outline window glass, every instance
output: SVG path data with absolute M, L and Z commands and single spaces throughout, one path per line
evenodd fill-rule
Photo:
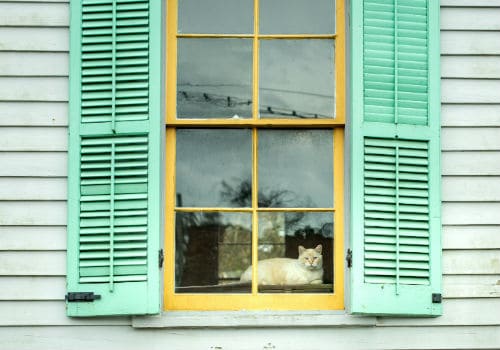
M 244 34 L 249 34 L 253 33 L 253 0 L 180 0 L 178 14 L 178 29 L 179 33 L 221 33 Z
M 176 197 L 177 207 L 251 207 L 251 190 L 244 186 L 251 180 L 252 168 L 252 147 L 251 130 L 245 129 L 178 129 L 176 140 L 177 145 L 176 152 L 177 165 L 176 170 Z M 240 192 L 248 190 L 248 194 L 242 196 Z
M 333 34 L 335 31 L 335 1 L 331 0 L 259 0 L 260 14 L 260 34 Z
M 295 207 L 306 208 L 322 207 L 326 208 L 333 207 L 333 134 L 331 130 L 260 130 L 258 146 L 259 154 L 258 161 L 259 189 L 258 194 L 260 207 L 285 208 Z
M 260 49 L 259 107 L 261 117 L 270 118 L 334 118 L 334 51 L 333 40 L 261 40 Z
M 190 212 L 178 212 L 176 216 L 175 239 L 175 284 L 177 293 L 244 293 L 252 291 L 250 284 L 238 285 L 233 282 L 238 282 L 243 271 L 251 262 L 251 213 L 226 213 L 214 212 L 210 213 Z
M 202 39 L 184 38 L 178 40 L 178 66 L 177 89 L 177 118 L 250 118 L 252 111 L 252 39 L 235 39 L 228 38 L 220 39 L 208 38 Z

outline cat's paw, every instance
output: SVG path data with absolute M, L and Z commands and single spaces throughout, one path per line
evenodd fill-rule
M 310 284 L 321 284 L 324 282 L 320 279 L 318 279 L 311 281 Z

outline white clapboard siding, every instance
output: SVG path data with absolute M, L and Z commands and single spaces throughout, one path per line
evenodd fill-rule
M 473 6 L 476 7 L 500 7 L 500 0 L 441 0 L 440 2 L 442 9 L 447 6 L 460 7 L 466 7 L 467 9 Z
M 40 200 L 44 201 L 53 200 L 67 200 L 67 179 L 60 177 L 48 178 L 50 177 L 0 177 L 0 198 L 3 200 Z
M 445 275 L 443 278 L 443 286 L 444 290 L 443 297 L 448 298 L 500 298 L 500 275 Z
M 483 150 L 485 151 L 500 150 L 500 127 L 496 128 L 491 127 L 473 128 L 460 128 L 455 127 L 451 128 L 442 128 L 441 132 L 442 150 L 445 151 L 470 151 Z
M 67 152 L 0 152 L 0 176 L 38 177 L 62 177 L 67 176 Z
M 54 27 L 69 26 L 69 4 L 65 3 L 32 3 L 28 2 L 24 3 L 13 3 L 5 2 L 0 4 L 0 22 L 2 26 L 33 26 Z
M 68 131 L 66 127 L 2 127 L 0 130 L 0 149 L 4 151 L 67 151 L 68 135 Z
M 500 54 L 500 31 L 483 32 L 481 31 L 441 31 L 441 53 L 444 55 L 496 55 Z
M 500 225 L 468 225 L 462 226 L 457 225 L 453 226 L 443 226 L 443 249 L 500 249 Z
M 500 202 L 444 202 L 442 205 L 442 221 L 443 225 L 500 225 Z
M 0 251 L 0 275 L 7 276 L 65 276 L 66 270 L 66 251 Z
M 460 151 L 448 151 L 442 153 L 442 175 L 479 175 L 483 176 L 500 175 L 500 162 L 498 161 L 500 158 L 500 151 L 491 151 L 487 152 L 475 151 L 470 151 L 466 152 Z
M 69 50 L 69 28 L 57 27 L 50 28 L 44 27 L 0 27 L 0 51 L 43 51 L 66 52 Z
M 85 318 L 71 318 L 66 316 L 65 301 L 0 301 L 0 326 L 33 325 L 44 325 L 48 326 L 57 325 L 75 326 L 84 325 L 104 325 L 108 326 L 123 325 L 131 324 L 130 317 L 107 317 Z
M 0 226 L 0 251 L 43 251 L 66 250 L 67 243 L 66 234 L 66 226 Z
M 500 310 L 500 298 L 479 298 L 477 299 L 445 299 L 443 303 L 443 315 L 439 317 L 430 319 L 424 318 L 398 318 L 382 317 L 378 319 L 378 325 L 383 326 L 390 326 L 394 327 L 407 326 L 440 326 L 445 325 L 462 326 L 485 325 L 500 325 L 500 318 L 497 311 Z
M 479 176 L 470 177 L 468 176 L 445 176 L 442 180 L 442 200 L 447 202 L 450 201 L 457 201 L 461 202 L 468 201 L 500 201 L 500 176 L 493 177 Z
M 441 59 L 441 78 L 484 78 L 489 79 L 496 78 L 500 78 L 500 55 L 496 56 L 455 56 L 443 56 Z M 500 26 L 500 20 L 498 20 L 499 24 Z
M 9 101 L 44 101 L 63 102 L 68 100 L 68 78 L 64 77 L 4 77 L 0 86 L 0 100 Z
M 441 29 L 448 30 L 500 30 L 500 8 L 478 8 L 470 7 L 466 9 L 460 8 L 446 7 L 441 10 Z
M 25 101 L 13 102 L 4 102 L 0 101 L 0 126 L 67 126 L 68 122 L 68 106 L 67 102 L 29 102 Z
M 0 76 L 68 76 L 69 64 L 69 58 L 68 53 L 62 52 L 10 52 L 0 51 Z
M 47 225 L 52 226 L 57 226 L 66 225 L 66 215 L 67 209 L 65 201 L 0 201 L 0 225 L 11 226 L 17 225 L 24 226 L 34 225 L 37 226 L 43 226 Z
M 275 328 L 254 330 L 256 329 L 222 329 L 218 328 L 207 331 L 196 329 L 166 330 L 158 329 L 144 329 L 139 331 L 125 326 L 103 327 L 81 326 L 79 327 L 40 327 L 27 329 L 22 327 L 10 328 L 0 330 L 0 337 L 11 349 L 22 350 L 51 350 L 55 349 L 76 350 L 86 349 L 127 350 L 147 349 L 156 350 L 166 349 L 171 350 L 202 349 L 218 350 L 227 349 L 250 350 L 260 349 L 267 350 L 323 349 L 327 348 L 356 350 L 361 349 L 379 350 L 420 348 L 418 349 L 473 349 L 484 348 L 493 349 L 497 345 L 500 326 L 470 327 L 465 330 L 461 327 L 405 327 L 339 328 L 323 328 L 283 329 Z
M 66 293 L 66 278 L 62 276 L 0 276 L 0 284 L 3 288 L 0 288 L 0 301 L 31 300 L 63 300 Z
M 487 250 L 447 250 L 443 252 L 443 273 L 446 275 L 500 275 L 500 257 L 497 250 L 493 249 Z
M 444 79 L 441 83 L 441 88 L 442 94 L 441 98 L 443 103 L 498 103 L 500 100 L 500 79 L 494 80 L 482 79 Z
M 442 104 L 441 111 L 441 120 L 442 126 L 471 126 L 475 127 L 488 126 L 493 126 L 497 127 L 500 126 L 500 101 L 496 104 Z

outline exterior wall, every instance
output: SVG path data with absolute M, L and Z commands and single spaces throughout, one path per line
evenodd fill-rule
M 111 318 L 71 319 L 65 316 L 65 283 L 67 139 L 68 91 L 69 3 L 63 0 L 27 1 L 0 1 L 0 349 L 79 349 L 84 348 L 135 349 L 147 346 L 151 349 L 192 349 L 196 348 L 225 349 L 320 349 L 327 344 L 340 348 L 500 348 L 500 20 L 500 0 L 442 0 L 442 115 L 444 316 L 433 319 L 374 318 L 363 325 L 339 327 L 333 326 L 276 327 L 190 328 L 175 329 L 135 328 L 131 326 L 148 326 L 148 322 L 126 317 Z M 207 317 L 207 326 L 213 323 Z

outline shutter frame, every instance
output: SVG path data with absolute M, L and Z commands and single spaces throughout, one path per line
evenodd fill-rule
M 161 106 L 161 22 L 162 6 L 160 1 L 148 0 L 135 2 L 116 0 L 91 1 L 85 0 L 70 2 L 70 78 L 68 174 L 68 201 L 67 292 L 92 292 L 101 297 L 91 302 L 66 302 L 68 316 L 128 315 L 155 314 L 160 313 L 160 271 L 157 260 L 160 242 L 161 212 L 161 137 L 162 133 Z M 147 48 L 137 52 L 145 53 L 147 57 L 138 63 L 141 72 L 148 71 L 148 76 L 120 76 L 130 82 L 142 80 L 140 84 L 119 85 L 116 73 L 100 76 L 115 85 L 114 92 L 146 96 L 146 100 L 140 100 L 141 108 L 134 107 L 138 99 L 129 102 L 125 99 L 115 98 L 108 102 L 98 102 L 96 113 L 103 113 L 107 115 L 96 120 L 82 115 L 83 89 L 103 90 L 99 85 L 89 86 L 82 78 L 82 19 L 84 6 L 99 6 L 108 12 L 102 16 L 113 22 L 113 28 L 117 31 L 121 20 L 117 15 L 122 9 L 132 16 L 144 15 L 139 13 L 140 8 L 148 10 L 146 19 L 142 18 L 142 23 L 146 23 L 148 40 L 140 45 Z M 90 261 L 94 270 L 108 270 L 106 275 L 82 278 L 82 261 Z M 99 65 L 107 65 L 116 70 L 118 60 L 116 56 L 110 60 L 89 60 L 84 63 L 92 69 Z M 95 228 L 93 222 L 102 222 L 109 219 L 115 224 L 109 224 L 109 237 L 102 233 L 103 227 Z M 132 215 L 132 222 L 146 222 L 145 226 L 140 224 L 129 231 L 127 221 L 121 218 Z M 141 19 L 133 19 L 122 27 L 141 29 Z M 118 104 L 121 109 L 115 112 L 115 121 L 106 114 Z M 99 264 L 111 254 L 113 257 L 107 268 Z M 86 186 L 83 182 L 85 170 L 90 174 L 91 181 Z M 117 271 L 125 271 L 123 276 L 114 276 L 112 272 L 117 267 Z M 109 36 L 97 34 L 96 40 L 109 40 Z M 85 229 L 99 232 L 85 236 Z M 118 34 L 113 34 L 111 40 L 116 43 Z M 86 220 L 90 223 L 88 227 L 81 223 Z M 100 282 L 105 276 L 108 282 Z M 109 14 L 110 7 L 115 17 Z M 95 150 L 87 154 L 89 148 Z M 136 272 L 138 263 L 140 272 Z M 131 40 L 141 40 L 137 37 Z
M 442 312 L 442 304 L 433 302 L 433 294 L 441 294 L 441 230 L 440 167 L 440 116 L 439 27 L 439 1 L 433 0 L 410 2 L 403 0 L 394 0 L 390 2 L 371 0 L 352 0 L 351 5 L 351 75 L 352 79 L 351 92 L 351 107 L 352 115 L 350 128 L 351 148 L 351 240 L 352 254 L 350 312 L 354 314 L 414 316 L 439 316 Z M 429 227 L 428 232 L 429 236 L 428 247 L 429 274 L 428 283 L 423 285 L 388 282 L 375 283 L 368 278 L 367 267 L 372 247 L 370 241 L 391 242 L 400 238 L 400 233 L 393 237 L 383 228 L 379 230 L 386 236 L 371 236 L 367 228 L 366 216 L 373 215 L 372 209 L 379 210 L 374 216 L 391 218 L 376 224 L 380 226 L 397 224 L 397 232 L 402 232 L 399 227 L 408 215 L 395 218 L 391 208 L 388 213 L 383 211 L 381 202 L 369 203 L 373 206 L 365 206 L 367 191 L 384 191 L 377 188 L 371 188 L 365 184 L 365 179 L 371 175 L 367 173 L 365 167 L 374 165 L 394 173 L 393 167 L 383 164 L 384 160 L 375 160 L 375 164 L 365 164 L 365 141 L 371 139 L 385 140 L 395 143 L 402 141 L 415 141 L 427 144 L 428 152 L 428 216 L 426 222 Z M 381 108 L 380 111 L 387 114 L 380 118 L 372 111 L 378 112 L 376 103 L 368 107 L 373 100 L 365 100 L 366 96 L 372 92 L 366 89 L 377 88 L 384 84 L 372 84 L 367 87 L 365 77 L 373 72 L 373 67 L 365 67 L 365 62 L 377 58 L 373 51 L 365 48 L 365 20 L 373 20 L 371 9 L 379 7 L 389 12 L 396 6 L 419 6 L 423 4 L 427 5 L 427 40 L 425 44 L 427 51 L 427 102 L 426 111 L 427 119 L 424 124 L 421 118 L 400 118 L 391 115 L 398 105 L 395 101 L 398 92 L 382 95 L 394 104 L 393 108 Z M 400 57 L 395 44 L 379 45 L 382 55 Z M 382 253 L 381 266 L 393 265 L 393 261 L 401 262 L 404 258 L 384 258 Z M 395 248 L 390 243 L 379 246 L 390 251 L 401 249 L 398 242 Z M 398 66 L 394 62 L 394 90 L 397 90 Z M 400 23 L 396 23 L 389 32 L 393 31 L 393 44 L 397 37 L 396 31 Z M 386 77 L 369 75 L 367 79 L 382 79 Z M 403 98 L 415 98 L 413 94 L 402 94 Z M 400 203 L 397 195 L 395 200 L 388 197 L 379 197 Z M 375 14 L 376 19 L 385 18 L 386 14 Z M 416 246 L 409 249 L 419 250 L 427 248 Z M 384 269 L 379 269 L 384 273 L 392 274 Z M 374 21 L 376 25 L 386 23 Z M 385 46 L 389 52 L 382 52 Z M 415 254 L 417 258 L 425 255 Z

